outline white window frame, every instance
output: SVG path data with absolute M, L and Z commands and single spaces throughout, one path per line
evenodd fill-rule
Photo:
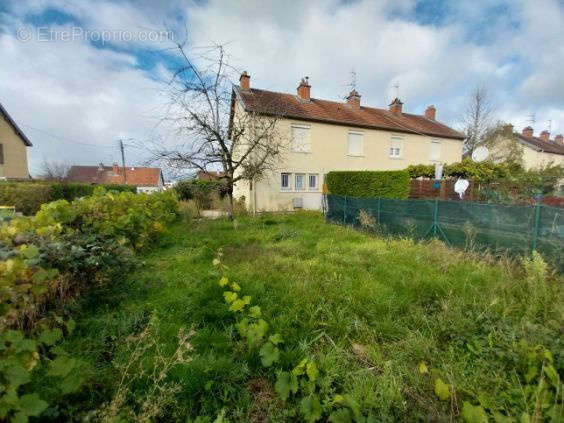
M 430 143 L 430 150 L 429 157 L 430 161 L 435 162 L 440 162 L 441 156 L 441 142 L 439 139 L 433 138 Z M 435 145 L 437 145 L 438 151 L 437 157 L 435 159 L 433 156 L 433 149 Z
M 291 151 L 295 153 L 311 153 L 311 126 L 302 124 L 291 124 Z M 294 136 L 294 129 L 305 130 L 307 135 L 302 141 L 305 139 L 305 142 L 301 146 L 296 144 Z
M 291 189 L 291 175 L 293 174 L 286 172 L 282 172 L 280 178 L 280 186 L 281 190 L 286 191 L 290 191 Z M 283 184 L 283 176 L 286 175 L 287 177 L 287 187 L 284 187 Z
M 294 176 L 294 180 L 295 184 L 294 185 L 295 191 L 305 191 L 306 189 L 306 173 L 295 173 Z M 298 177 L 302 177 L 302 185 L 300 188 L 298 185 Z
M 393 159 L 401 159 L 403 156 L 403 137 L 395 135 L 392 135 L 390 139 L 389 148 L 389 157 Z M 399 144 L 399 147 L 396 145 Z
M 319 174 L 315 173 L 309 173 L 308 176 L 308 189 L 311 191 L 318 191 L 319 189 Z M 315 179 L 315 186 L 311 186 L 311 178 L 314 177 Z
M 347 155 L 353 157 L 363 157 L 364 155 L 364 133 L 361 131 L 348 130 L 347 135 Z M 356 153 L 351 152 L 351 135 L 358 136 L 360 137 L 360 146 L 359 151 L 360 152 Z

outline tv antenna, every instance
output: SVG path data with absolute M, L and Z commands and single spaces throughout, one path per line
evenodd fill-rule
M 552 120 L 553 119 L 549 119 L 548 122 L 548 130 L 549 134 L 551 132 Z
M 395 97 L 399 99 L 399 94 L 400 86 L 399 82 L 397 82 L 393 85 L 393 88 L 397 89 L 396 90 L 396 95 Z
M 533 112 L 528 115 L 528 119 L 527 121 L 532 125 L 530 126 L 534 126 L 536 122 L 536 114 L 537 113 Z
M 350 75 L 351 79 L 349 85 L 350 88 L 352 92 L 352 90 L 356 90 L 357 86 L 357 73 L 354 68 L 352 70 L 351 68 Z

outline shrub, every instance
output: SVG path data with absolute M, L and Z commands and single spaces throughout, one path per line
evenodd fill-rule
M 74 183 L 57 183 L 35 182 L 2 182 L 0 185 L 0 205 L 15 206 L 17 211 L 29 216 L 38 212 L 42 204 L 48 203 L 56 200 L 63 199 L 70 201 L 78 198 L 92 195 L 96 188 L 101 187 L 108 190 L 120 192 L 125 191 L 135 193 L 137 187 L 125 185 L 115 185 L 111 184 L 101 185 L 93 185 Z
M 408 198 L 409 192 L 409 188 L 410 176 L 407 170 L 399 171 L 342 171 L 330 172 L 327 176 L 327 185 L 330 193 L 332 194 L 355 197 L 375 197 L 398 198 Z
M 210 181 L 200 180 L 190 180 L 186 181 L 181 181 L 176 184 L 175 188 L 180 200 L 184 201 L 193 200 L 195 204 L 198 214 L 201 209 L 217 208 L 219 200 L 222 200 L 227 194 L 226 188 L 225 184 L 220 181 L 214 180 Z

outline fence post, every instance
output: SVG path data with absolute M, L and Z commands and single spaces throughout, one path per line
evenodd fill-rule
M 537 250 L 536 249 L 539 230 L 540 217 L 541 211 L 541 206 L 538 202 L 535 206 L 534 214 L 533 227 L 532 239 L 531 246 L 531 251 Z
M 345 194 L 344 199 L 343 216 L 343 225 L 347 224 L 346 223 L 346 212 L 347 202 L 347 198 Z
M 381 197 L 378 197 L 377 210 L 377 224 L 380 225 L 381 217 L 380 219 L 381 209 Z
M 434 211 L 433 218 L 433 234 L 436 238 L 437 235 L 438 223 L 438 211 L 439 201 L 438 197 L 435 197 Z

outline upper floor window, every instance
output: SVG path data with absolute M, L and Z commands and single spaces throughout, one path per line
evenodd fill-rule
M 400 158 L 402 155 L 402 138 L 398 136 L 392 136 L 390 142 L 389 154 L 391 158 Z
M 363 133 L 350 131 L 348 133 L 348 141 L 347 154 L 353 156 L 363 156 Z
M 293 152 L 311 152 L 310 127 L 306 125 L 293 124 L 291 127 L 291 148 Z
M 440 142 L 438 139 L 432 139 L 430 145 L 430 160 L 433 161 L 439 161 L 440 159 L 440 152 L 441 154 L 440 147 L 441 147 Z

